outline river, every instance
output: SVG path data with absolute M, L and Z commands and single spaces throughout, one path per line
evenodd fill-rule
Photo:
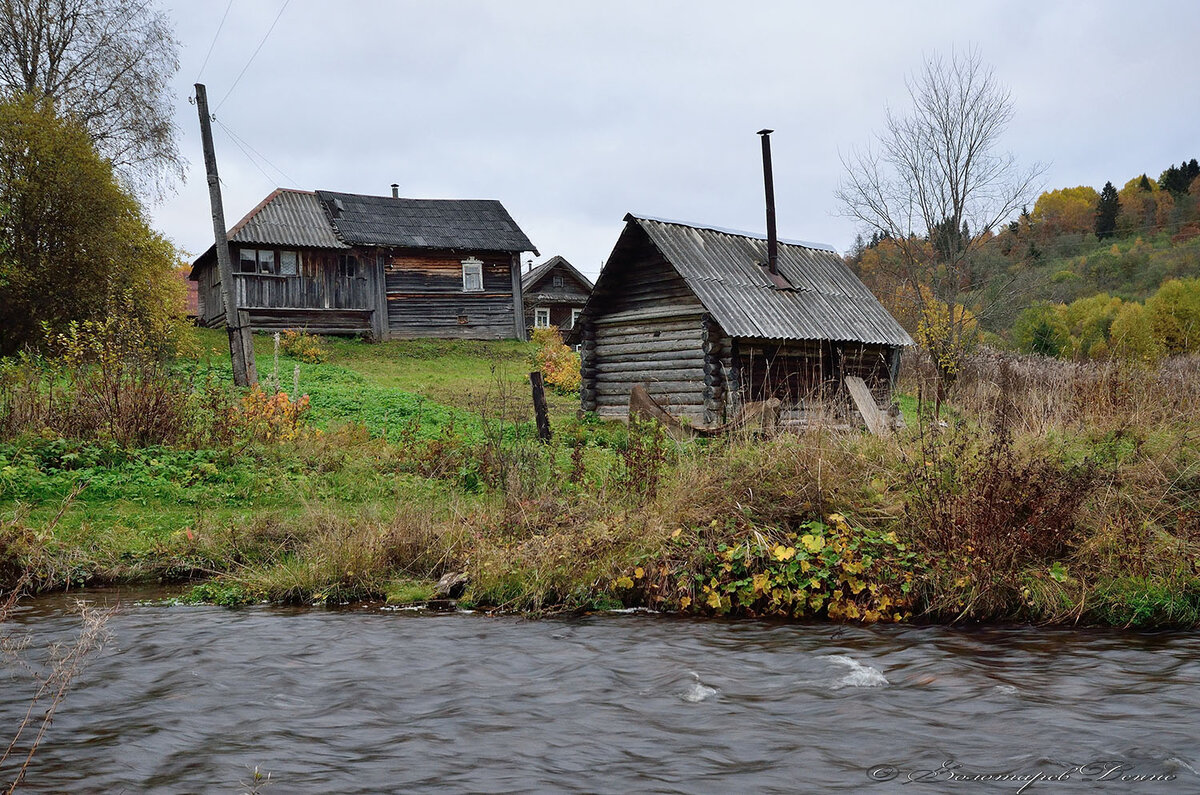
M 254 768 L 270 776 L 261 793 L 490 792 L 1018 792 L 1200 792 L 1200 635 L 1020 628 L 873 627 L 694 620 L 640 613 L 539 620 L 460 613 L 427 614 L 366 604 L 342 609 L 225 608 L 165 605 L 131 592 L 110 622 L 112 640 L 79 677 L 60 707 L 29 770 L 25 788 L 29 792 L 250 792 Z M 6 630 L 31 633 L 30 660 L 54 641 L 69 640 L 78 625 L 65 595 L 24 601 Z M 15 727 L 26 709 L 33 682 L 9 659 L 0 682 L 0 727 Z M 118 599 L 116 592 L 91 592 L 95 601 Z

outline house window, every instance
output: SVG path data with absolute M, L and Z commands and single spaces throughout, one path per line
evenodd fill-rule
M 483 264 L 482 261 L 475 258 L 470 258 L 462 261 L 463 292 L 481 292 L 483 288 L 482 268 Z
M 552 283 L 554 288 L 562 288 L 564 284 L 563 278 L 562 274 L 557 273 L 552 276 Z
M 296 276 L 298 273 L 298 252 L 294 251 L 281 251 L 279 257 L 279 274 L 286 276 Z
M 240 249 L 238 270 L 242 273 L 253 274 L 276 274 L 288 276 L 297 275 L 298 271 L 299 256 L 297 251 L 279 251 L 272 249 Z
M 550 310 L 547 308 L 536 308 L 535 313 L 534 326 L 537 328 L 547 328 L 551 326 L 550 315 Z
M 570 328 L 574 328 L 582 311 L 582 310 L 574 307 L 571 312 Z
M 339 255 L 337 266 L 337 278 L 353 278 L 357 276 L 358 262 L 356 255 Z

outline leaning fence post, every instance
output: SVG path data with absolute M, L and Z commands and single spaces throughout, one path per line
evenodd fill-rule
M 530 380 L 532 388 L 532 394 L 539 439 L 544 442 L 549 442 L 552 438 L 544 389 L 543 376 L 540 371 L 530 372 Z

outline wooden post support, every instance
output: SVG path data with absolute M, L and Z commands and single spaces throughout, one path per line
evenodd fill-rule
M 520 253 L 514 253 L 511 258 L 510 269 L 511 273 L 514 315 L 514 337 L 522 342 L 527 340 L 524 309 Z
M 549 442 L 552 438 L 544 389 L 543 374 L 539 371 L 530 372 L 530 379 L 532 387 L 532 394 L 539 439 L 544 442 Z
M 245 310 L 238 310 L 238 326 L 237 331 L 240 354 L 243 356 L 248 384 L 252 386 L 258 383 L 258 379 L 253 344 L 252 330 L 249 318 L 249 313 Z
M 200 124 L 214 230 L 215 248 L 221 284 L 221 293 L 225 308 L 225 320 L 231 355 L 231 361 L 235 385 L 242 387 L 250 386 L 257 382 L 256 370 L 248 332 L 242 333 L 243 324 L 236 307 L 233 274 L 226 231 L 221 194 L 205 86 L 197 83 L 195 87 Z

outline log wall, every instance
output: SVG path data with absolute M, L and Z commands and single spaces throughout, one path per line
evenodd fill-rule
M 591 409 L 604 416 L 624 417 L 628 415 L 629 396 L 634 384 L 643 384 L 650 395 L 673 415 L 690 417 L 700 423 L 704 418 L 705 392 L 704 355 L 702 349 L 703 329 L 699 313 L 683 315 L 618 319 L 607 318 L 595 324 L 584 338 L 584 356 L 587 376 L 584 399 Z
M 478 339 L 501 339 L 516 337 L 516 317 L 512 272 L 513 260 L 509 254 L 480 252 L 445 253 L 392 251 L 383 254 L 387 310 L 387 333 L 390 338 L 432 337 Z M 472 256 L 482 261 L 483 291 L 463 291 L 462 261 Z

